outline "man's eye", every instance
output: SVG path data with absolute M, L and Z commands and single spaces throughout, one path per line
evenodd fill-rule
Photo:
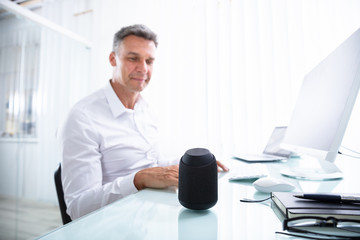
M 137 61 L 137 58 L 133 57 L 132 58 L 128 58 L 129 60 L 133 62 Z
M 149 65 L 152 65 L 154 61 L 152 60 L 148 60 L 145 62 Z

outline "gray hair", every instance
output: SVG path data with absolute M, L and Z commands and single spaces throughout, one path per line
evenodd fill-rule
M 157 35 L 151 30 L 146 26 L 141 24 L 137 24 L 133 25 L 121 28 L 117 33 L 115 33 L 113 41 L 113 50 L 115 53 L 118 47 L 125 37 L 132 35 L 143 38 L 147 40 L 150 40 L 154 42 L 156 47 L 158 46 L 157 37 Z

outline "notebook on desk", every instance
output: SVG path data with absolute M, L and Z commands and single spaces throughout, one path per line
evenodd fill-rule
M 331 203 L 325 202 L 321 202 L 312 200 L 304 199 L 300 199 L 292 196 L 299 193 L 291 192 L 273 192 L 270 197 L 277 208 L 282 213 L 285 218 L 304 217 L 311 217 L 315 216 L 320 217 L 334 217 L 340 219 L 360 220 L 360 204 Z
M 234 158 L 240 160 L 250 162 L 259 162 L 278 161 L 285 160 L 289 158 L 292 154 L 291 152 L 280 148 L 280 145 L 285 135 L 286 130 L 286 126 L 282 126 L 278 127 L 275 127 L 269 139 L 265 148 L 261 154 L 245 153 L 238 153 L 233 155 Z

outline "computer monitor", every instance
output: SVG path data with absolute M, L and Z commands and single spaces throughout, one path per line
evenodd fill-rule
M 309 164 L 305 167 L 296 167 L 287 169 L 282 172 L 283 175 L 302 179 L 321 180 L 337 179 L 342 178 L 342 173 L 334 164 L 340 146 L 356 99 L 359 90 L 360 82 L 360 28 L 347 39 L 309 73 L 305 77 L 290 121 L 281 147 L 302 155 L 301 161 L 308 159 L 316 159 L 317 162 L 308 161 Z M 314 167 L 315 163 L 319 163 L 317 168 Z

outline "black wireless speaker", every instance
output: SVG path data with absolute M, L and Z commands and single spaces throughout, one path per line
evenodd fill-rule
M 215 156 L 208 150 L 203 148 L 192 148 L 194 149 L 187 150 L 180 160 L 179 169 L 179 183 L 178 198 L 181 205 L 187 208 L 195 210 L 204 210 L 213 207 L 216 203 L 218 199 L 218 186 L 217 165 Z

